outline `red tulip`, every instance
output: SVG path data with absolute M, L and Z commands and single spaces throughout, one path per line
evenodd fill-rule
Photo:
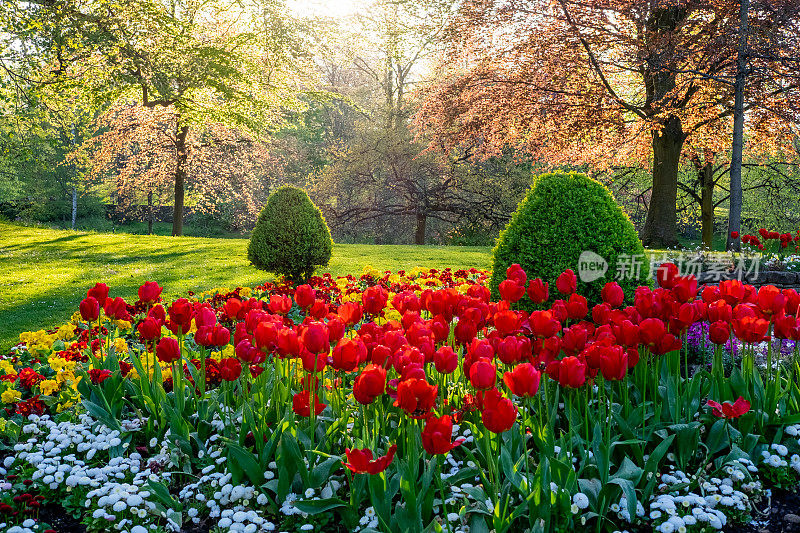
M 569 318 L 573 320 L 580 320 L 586 317 L 588 310 L 588 303 L 586 298 L 578 294 L 572 293 L 569 298 L 566 305 Z
M 709 340 L 713 343 L 719 345 L 723 345 L 730 339 L 730 327 L 728 323 L 723 321 L 716 321 L 711 324 L 709 328 Z
M 138 297 L 141 302 L 147 304 L 151 304 L 160 300 L 160 296 L 163 289 L 155 282 L 147 281 L 138 290 Z
M 449 374 L 455 371 L 458 366 L 458 356 L 450 346 L 443 346 L 434 353 L 434 365 L 437 371 L 442 374 Z
M 215 312 L 211 309 L 207 307 L 202 307 L 197 310 L 194 318 L 196 327 L 199 329 L 205 326 L 209 327 L 217 324 L 217 317 Z
M 284 315 L 288 313 L 291 309 L 292 305 L 292 300 L 288 296 L 276 294 L 270 296 L 270 300 L 268 304 L 268 308 L 271 313 Z
M 425 417 L 433 406 L 435 402 L 439 387 L 430 385 L 426 380 L 412 378 L 399 383 L 397 387 L 397 397 L 393 405 L 401 408 L 413 417 Z
M 628 354 L 621 346 L 616 345 L 608 347 L 602 352 L 600 364 L 600 371 L 605 379 L 611 381 L 618 381 L 624 379 L 627 374 L 629 367 Z
M 342 464 L 355 474 L 364 473 L 372 475 L 378 474 L 384 471 L 392 463 L 397 447 L 396 445 L 392 445 L 387 451 L 386 455 L 373 460 L 373 455 L 372 451 L 366 448 L 362 449 L 352 449 L 346 448 L 345 452 L 348 462 Z
M 238 298 L 229 298 L 226 302 L 222 307 L 222 309 L 226 317 L 230 320 L 236 320 L 241 310 L 242 312 L 243 306 L 242 301 Z
M 712 322 L 721 321 L 729 323 L 732 321 L 732 308 L 724 299 L 720 299 L 708 305 L 707 310 L 708 320 Z
M 481 418 L 484 425 L 488 430 L 498 434 L 511 429 L 517 417 L 518 412 L 512 401 L 502 396 L 497 389 L 491 389 L 484 394 Z
M 506 279 L 515 281 L 519 285 L 523 287 L 525 286 L 527 280 L 527 276 L 524 270 L 520 265 L 515 263 L 508 267 L 506 271 Z
M 173 333 L 177 335 L 185 335 L 191 329 L 191 321 L 193 317 L 193 309 L 187 298 L 179 298 L 172 303 L 167 311 L 169 319 L 166 323 L 166 327 Z
M 769 321 L 764 319 L 758 318 L 754 316 L 745 316 L 733 319 L 732 324 L 734 333 L 742 342 L 749 343 L 758 343 L 763 342 L 766 338 L 769 326 Z
M 682 303 L 691 301 L 696 297 L 697 291 L 697 281 L 696 276 L 679 276 L 674 278 L 672 287 L 672 291 L 678 301 Z
M 100 307 L 104 306 L 109 294 L 109 287 L 104 283 L 96 283 L 94 287 L 90 288 L 87 292 L 87 297 L 92 297 L 96 299 Z
M 496 368 L 492 363 L 484 359 L 479 359 L 470 366 L 469 375 L 470 381 L 473 387 L 479 390 L 486 390 L 494 387 L 496 380 Z
M 788 339 L 796 341 L 800 340 L 800 321 L 792 315 L 787 315 L 782 317 L 775 317 L 774 322 L 774 334 L 776 338 L 784 339 Z
M 308 314 L 317 320 L 321 320 L 327 315 L 329 311 L 328 306 L 323 300 L 316 299 L 312 305 L 308 310 Z
M 519 315 L 516 311 L 510 310 L 503 310 L 505 311 L 500 311 L 494 314 L 493 319 L 495 327 L 500 335 L 504 337 L 518 331 L 521 324 L 521 320 Z
M 712 407 L 714 416 L 721 418 L 732 419 L 737 418 L 748 412 L 751 406 L 750 402 L 741 396 L 734 402 L 723 402 L 722 404 L 708 399 L 707 405 Z
M 773 315 L 780 315 L 784 312 L 785 308 L 786 299 L 780 289 L 772 285 L 767 285 L 762 287 L 758 290 L 757 301 L 758 307 L 765 316 L 770 317 Z
M 513 280 L 507 279 L 500 283 L 498 289 L 502 299 L 510 303 L 518 302 L 525 294 L 525 287 Z
M 273 322 L 268 322 L 264 321 L 258 323 L 253 333 L 256 346 L 261 350 L 268 351 L 276 343 L 278 336 L 278 326 Z
M 558 333 L 561 329 L 561 323 L 555 319 L 551 311 L 535 311 L 530 315 L 529 324 L 533 335 L 538 338 L 545 338 L 550 337 Z
M 300 338 L 301 342 L 307 350 L 313 353 L 328 353 L 330 346 L 328 332 L 324 323 L 320 322 L 311 322 L 301 329 Z
M 344 336 L 346 325 L 336 314 L 328 313 L 328 320 L 326 324 L 328 331 L 330 343 L 339 342 Z
M 298 416 L 305 417 L 310 417 L 310 390 L 304 390 L 294 394 L 292 402 L 293 406 L 293 410 Z M 315 414 L 318 415 L 325 409 L 326 404 L 319 402 L 319 396 L 315 394 L 314 404 L 315 402 Z
M 429 455 L 446 454 L 456 447 L 463 443 L 463 438 L 452 443 L 452 432 L 453 424 L 449 414 L 441 417 L 432 416 L 427 419 L 423 430 L 421 436 L 423 447 Z
M 226 381 L 234 381 L 241 376 L 242 366 L 238 359 L 234 358 L 223 358 L 219 364 L 219 372 L 222 379 Z
M 375 365 L 368 365 L 356 379 L 353 386 L 353 393 L 356 400 L 363 405 L 371 404 L 374 400 L 385 392 L 387 371 L 383 368 Z
M 358 338 L 353 339 L 343 339 L 333 348 L 331 366 L 336 369 L 348 372 L 354 370 L 359 364 L 367 359 L 367 350 L 365 344 Z
M 215 325 L 210 328 L 208 335 L 208 346 L 214 346 L 218 347 L 227 345 L 230 341 L 230 332 L 227 328 L 217 325 Z
M 505 364 L 514 364 L 530 356 L 531 352 L 531 345 L 530 340 L 526 337 L 520 337 L 508 336 L 501 340 L 497 345 L 497 357 Z
M 736 305 L 744 300 L 746 295 L 745 286 L 740 280 L 724 280 L 719 283 L 719 296 L 723 299 L 730 305 Z
M 524 363 L 517 366 L 510 372 L 505 372 L 503 380 L 506 385 L 513 394 L 520 397 L 532 397 L 536 395 L 539 387 L 541 375 L 539 371 L 530 363 Z
M 294 294 L 295 301 L 299 307 L 305 309 L 309 307 L 314 303 L 316 296 L 316 292 L 311 286 L 307 284 L 299 285 L 295 290 L 295 296 Z
M 278 331 L 277 344 L 278 351 L 280 354 L 285 356 L 290 355 L 299 355 L 300 351 L 299 338 L 296 331 L 290 328 L 283 328 Z
M 364 312 L 374 316 L 380 315 L 387 304 L 388 298 L 388 292 L 381 286 L 376 285 L 367 288 L 362 294 L 362 301 Z
M 666 327 L 661 319 L 653 318 L 649 318 L 642 321 L 639 325 L 639 334 L 641 343 L 652 347 L 667 333 Z
M 263 362 L 264 358 L 263 352 L 252 345 L 250 340 L 245 339 L 235 344 L 235 354 L 240 360 L 246 363 Z
M 556 284 L 557 290 L 561 293 L 567 295 L 574 293 L 577 289 L 577 278 L 573 270 L 569 269 L 557 277 Z
M 347 326 L 351 326 L 356 324 L 361 321 L 363 314 L 360 304 L 353 302 L 345 302 L 338 309 L 338 315 Z
M 158 343 L 156 347 L 156 354 L 158 359 L 162 362 L 169 364 L 180 359 L 180 348 L 178 343 L 174 338 L 168 337 L 163 337 Z
M 660 287 L 667 289 L 671 289 L 674 285 L 675 281 L 679 274 L 678 267 L 672 263 L 664 263 L 657 268 L 656 275 L 657 281 Z
M 166 313 L 163 306 L 161 304 L 157 304 L 152 306 L 148 312 L 147 315 L 148 318 L 152 318 L 157 321 L 160 326 L 165 324 L 166 317 Z
M 115 298 L 108 298 L 105 303 L 104 310 L 107 317 L 114 320 L 123 320 L 130 321 L 131 317 L 127 309 L 127 305 L 123 298 L 119 297 Z
M 613 308 L 620 307 L 624 301 L 624 292 L 620 285 L 616 282 L 607 282 L 601 291 L 601 297 L 603 301 Z
M 137 327 L 137 330 L 140 336 L 143 341 L 151 341 L 157 339 L 161 336 L 161 326 L 156 319 L 148 317 L 143 320 Z
M 528 285 L 527 292 L 529 299 L 535 304 L 541 304 L 549 299 L 549 283 L 544 283 L 541 279 L 537 278 L 530 281 Z
M 577 388 L 581 387 L 586 381 L 586 364 L 582 362 L 576 357 L 568 356 L 547 366 L 546 371 L 550 377 L 558 381 L 562 387 Z
M 99 318 L 100 306 L 98 300 L 92 296 L 87 297 L 79 303 L 79 308 L 82 319 L 88 322 L 96 322 Z

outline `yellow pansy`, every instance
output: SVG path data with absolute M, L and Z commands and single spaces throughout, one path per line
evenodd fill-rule
M 13 374 L 15 375 L 17 373 L 14 368 L 11 362 L 7 360 L 0 360 L 0 372 L 10 375 Z
M 6 389 L 0 396 L 0 401 L 6 404 L 10 404 L 15 403 L 20 400 L 22 395 L 21 392 L 15 389 Z
M 252 293 L 252 289 L 249 287 L 243 287 L 239 292 L 240 296 L 244 298 L 249 298 Z
M 49 380 L 44 380 L 39 383 L 39 389 L 42 395 L 52 396 L 54 392 L 58 391 L 60 388 L 59 384 L 56 380 L 48 379 Z
M 115 353 L 120 354 L 124 354 L 128 353 L 128 346 L 126 342 L 123 338 L 116 338 L 114 342 Z
M 396 309 L 392 308 L 390 310 L 388 307 L 385 311 L 385 317 L 387 321 L 396 320 L 400 321 L 402 317 L 400 314 Z
M 56 337 L 60 340 L 67 340 L 71 339 L 75 337 L 75 329 L 74 325 L 70 324 L 66 324 L 59 327 L 56 333 Z
M 130 329 L 131 325 L 131 321 L 121 320 L 114 320 L 113 322 L 119 330 L 123 330 L 122 331 Z
M 56 412 L 59 413 L 65 410 L 74 406 L 75 402 L 73 401 L 69 401 L 62 404 L 60 403 L 57 405 Z

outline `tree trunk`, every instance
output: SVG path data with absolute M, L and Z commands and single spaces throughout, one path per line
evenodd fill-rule
M 75 230 L 76 226 L 77 210 L 77 192 L 76 185 L 73 185 L 72 190 L 72 207 L 71 226 L 71 230 Z
M 714 190 L 713 169 L 713 162 L 707 163 L 699 170 L 701 187 L 701 227 L 702 245 L 704 249 L 713 250 L 714 220 L 714 209 L 713 194 Z
M 415 245 L 425 245 L 426 222 L 427 216 L 423 213 L 417 213 L 416 218 L 416 222 Z
M 77 185 L 73 181 L 72 194 L 72 198 L 71 229 L 75 230 L 76 226 L 77 210 Z M 72 135 L 71 141 L 73 149 L 74 149 L 78 142 L 77 128 L 73 122 L 71 131 Z M 73 179 L 77 181 L 77 165 L 73 163 L 72 165 L 72 169 L 74 173 Z
M 743 199 L 741 176 L 742 172 L 744 115 L 744 94 L 747 72 L 748 20 L 749 0 L 740 0 L 740 30 L 737 63 L 737 72 L 734 87 L 734 120 L 731 167 L 730 168 L 730 198 L 727 241 L 726 242 L 726 250 L 740 251 L 740 240 L 732 237 L 733 232 L 740 232 L 742 203 Z
M 176 148 L 177 162 L 175 170 L 174 197 L 173 227 L 172 236 L 181 236 L 183 232 L 183 220 L 185 191 L 184 189 L 188 156 L 186 141 L 189 130 L 189 126 L 181 126 L 176 136 Z
M 659 248 L 677 246 L 677 215 L 676 211 L 678 171 L 681 151 L 685 137 L 679 117 L 671 116 L 666 121 L 661 131 L 654 131 L 652 141 L 654 159 L 653 164 L 653 184 L 650 202 L 645 224 L 641 233 L 641 239 L 645 246 Z
M 151 189 L 148 193 L 148 235 L 152 235 L 153 231 L 152 232 L 153 226 L 153 193 Z

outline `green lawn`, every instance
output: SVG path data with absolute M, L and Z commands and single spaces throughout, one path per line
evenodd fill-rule
M 154 280 L 163 286 L 165 298 L 183 295 L 189 290 L 200 291 L 218 287 L 253 286 L 269 280 L 272 276 L 252 268 L 246 258 L 247 239 L 222 239 L 77 232 L 29 227 L 0 222 L 0 354 L 4 352 L 17 341 L 20 332 L 52 327 L 63 323 L 74 311 L 88 288 L 98 281 L 108 283 L 112 295 L 135 300 L 138 287 L 145 281 Z M 384 245 L 352 245 L 336 244 L 328 270 L 335 276 L 361 272 L 366 264 L 384 270 L 412 269 L 417 266 L 432 268 L 491 268 L 490 247 L 459 247 Z

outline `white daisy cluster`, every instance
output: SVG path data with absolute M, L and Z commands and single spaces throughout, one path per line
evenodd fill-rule
M 34 520 L 29 518 L 23 521 L 22 525 L 12 525 L 5 522 L 0 522 L 0 531 L 7 533 L 37 533 L 40 531 L 44 531 L 45 527 L 41 525 Z
M 714 477 L 701 481 L 691 478 L 679 470 L 664 474 L 660 477 L 661 483 L 658 487 L 661 492 L 650 500 L 647 513 L 637 504 L 637 515 L 651 524 L 657 533 L 683 533 L 694 530 L 712 529 L 721 530 L 733 517 L 740 519 L 747 515 L 752 498 L 761 494 L 761 482 L 750 479 L 750 473 L 758 472 L 755 466 L 748 458 L 741 458 L 726 465 L 722 470 L 726 477 Z M 630 515 L 626 512 L 627 502 L 623 499 L 619 505 L 612 505 L 612 510 L 617 512 L 619 517 L 630 522 Z M 683 485 L 675 490 L 671 488 L 677 485 Z M 693 486 L 697 486 L 696 490 L 689 490 Z
M 361 528 L 377 528 L 379 524 L 379 520 L 375 511 L 374 507 L 371 506 L 365 509 L 364 515 L 360 518 L 359 523 L 361 527 L 353 530 L 357 532 L 361 530 Z
M 151 471 L 140 454 L 135 452 L 124 456 L 109 456 L 126 451 L 129 447 L 121 438 L 120 432 L 99 424 L 88 414 L 81 414 L 76 422 L 56 422 L 48 416 L 31 415 L 21 430 L 22 435 L 30 435 L 27 441 L 17 443 L 14 447 L 15 455 L 4 459 L 4 474 L 7 469 L 33 470 L 29 477 L 40 485 L 65 496 L 69 494 L 85 495 L 85 505 L 93 519 L 121 531 L 135 533 L 162 530 L 158 524 L 166 517 L 157 510 L 157 504 L 149 499 L 148 480 L 161 481 L 170 477 L 169 473 L 156 474 Z M 121 425 L 129 431 L 137 431 L 142 427 L 139 420 L 122 420 Z M 156 456 L 149 460 L 149 465 L 159 465 L 167 458 Z M 178 524 L 166 520 L 173 530 L 180 530 Z
M 612 504 L 610 507 L 611 511 L 617 513 L 619 517 L 628 522 L 633 522 L 628 507 L 628 500 L 623 496 L 618 503 Z M 641 519 L 645 514 L 645 509 L 641 502 L 637 501 L 636 504 L 636 516 Z
M 92 519 L 109 521 L 109 526 L 113 524 L 117 530 L 127 530 L 133 526 L 148 527 L 152 532 L 157 529 L 156 522 L 159 516 L 156 512 L 156 503 L 147 500 L 151 493 L 139 485 L 126 483 L 117 483 L 111 482 L 89 492 L 85 504 L 88 509 L 94 508 Z
M 781 444 L 772 444 L 769 450 L 762 451 L 762 462 L 768 466 L 775 468 L 781 468 L 789 466 L 789 464 L 786 458 L 788 455 L 788 448 Z
M 200 522 L 200 509 L 205 506 L 208 510 L 208 516 L 217 520 L 217 526 L 226 531 L 235 531 L 249 533 L 276 530 L 275 524 L 261 516 L 253 504 L 262 507 L 269 503 L 266 495 L 258 491 L 252 486 L 244 484 L 236 485 L 231 484 L 231 474 L 227 472 L 212 472 L 214 465 L 210 465 L 203 470 L 203 475 L 194 483 L 186 486 L 180 491 L 179 496 L 180 501 L 197 503 L 186 510 L 186 514 L 191 521 L 196 524 Z M 209 455 L 214 457 L 220 450 L 214 450 Z

